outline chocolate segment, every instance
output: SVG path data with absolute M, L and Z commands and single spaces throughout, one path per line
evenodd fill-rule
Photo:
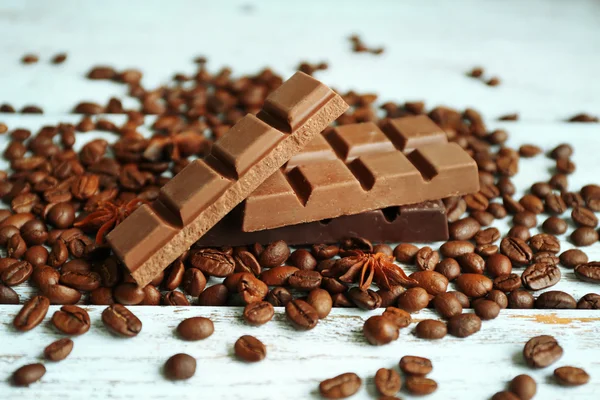
M 243 209 L 240 205 L 223 219 L 203 236 L 195 245 L 203 247 L 240 246 L 257 243 L 266 244 L 279 240 L 283 240 L 290 245 L 299 245 L 319 243 L 336 243 L 348 237 L 363 237 L 375 242 L 414 242 L 421 243 L 448 240 L 448 228 L 445 208 L 440 200 L 413 205 L 394 207 L 383 210 L 376 210 L 354 215 L 343 216 L 327 220 L 306 223 L 253 232 L 242 232 L 242 217 Z
M 248 197 L 244 203 L 243 230 L 249 232 L 315 221 L 390 207 L 416 203 L 475 192 L 479 189 L 477 166 L 474 160 L 456 143 L 448 143 L 444 132 L 425 116 L 410 117 L 387 121 L 400 129 L 383 132 L 373 123 L 352 124 L 338 127 L 327 133 L 313 145 L 290 160 L 283 170 L 278 171 Z M 409 119 L 406 123 L 399 120 Z
M 256 117 L 249 115 L 238 122 L 220 139 L 216 142 L 206 160 L 195 160 L 162 188 L 158 200 L 151 205 L 139 208 L 107 235 L 107 240 L 117 256 L 125 265 L 140 286 L 144 286 L 195 242 L 295 154 L 347 109 L 348 105 L 329 88 L 306 74 L 299 72 L 267 97 L 264 108 Z

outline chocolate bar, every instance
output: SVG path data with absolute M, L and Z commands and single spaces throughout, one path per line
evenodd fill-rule
M 348 105 L 339 96 L 326 86 L 306 74 L 298 72 L 268 96 L 262 109 L 256 116 L 250 114 L 244 117 L 213 145 L 211 152 L 205 160 L 195 160 L 172 179 L 160 190 L 159 198 L 152 204 L 139 207 L 107 236 L 107 240 L 116 255 L 123 263 L 140 286 L 144 286 L 186 250 L 279 168 L 347 109 Z
M 290 245 L 299 245 L 321 243 L 336 243 L 348 237 L 363 237 L 375 242 L 414 242 L 419 243 L 448 240 L 449 235 L 445 208 L 441 200 L 424 202 L 420 204 L 393 207 L 383 210 L 376 210 L 354 215 L 343 216 L 327 220 L 306 223 L 253 232 L 242 232 L 242 218 L 243 208 L 239 206 L 207 232 L 195 245 L 201 247 L 242 246 L 257 243 L 266 244 L 279 240 L 283 240 Z
M 285 168 L 275 173 L 247 198 L 243 206 L 243 218 L 242 229 L 247 232 L 269 229 L 349 215 L 400 205 L 412 204 L 479 191 L 477 164 L 457 143 L 448 143 L 446 133 L 425 115 L 399 118 L 387 121 L 380 130 L 374 123 L 352 124 L 338 127 L 311 142 L 309 147 L 288 162 Z

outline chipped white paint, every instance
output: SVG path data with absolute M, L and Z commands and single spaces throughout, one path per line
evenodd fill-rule
M 92 82 L 81 78 L 96 63 L 143 68 L 145 85 L 150 87 L 167 81 L 174 71 L 193 72 L 192 57 L 207 54 L 214 69 L 230 64 L 237 73 L 252 73 L 266 64 L 288 76 L 299 60 L 328 61 L 331 68 L 317 76 L 340 89 L 378 92 L 381 100 L 426 100 L 428 105 L 475 106 L 489 118 L 518 111 L 523 123 L 490 123 L 491 128 L 507 128 L 511 134 L 510 146 L 533 142 L 547 150 L 566 140 L 574 145 L 577 171 L 569 180 L 572 189 L 599 180 L 600 126 L 554 123 L 580 111 L 600 114 L 600 82 L 596 76 L 600 60 L 598 26 L 599 3 L 593 1 L 567 2 L 528 1 L 482 2 L 380 2 L 346 1 L 341 9 L 315 0 L 292 4 L 270 0 L 248 7 L 244 0 L 211 4 L 181 0 L 167 2 L 104 0 L 101 7 L 83 2 L 61 0 L 50 2 L 7 0 L 0 4 L 0 36 L 6 39 L 0 43 L 0 101 L 20 106 L 33 103 L 44 107 L 45 116 L 0 115 L 10 128 L 24 127 L 36 130 L 41 126 L 64 121 L 78 122 L 78 117 L 64 114 L 82 98 L 105 103 L 112 95 L 123 96 L 125 88 L 108 82 Z M 16 333 L 11 325 L 17 306 L 0 306 L 0 398 L 49 399 L 113 398 L 169 399 L 173 398 L 298 399 L 317 397 L 317 382 L 342 372 L 355 371 L 366 383 L 355 399 L 376 398 L 371 378 L 379 367 L 394 367 L 402 355 L 410 354 L 431 357 L 435 366 L 432 376 L 441 387 L 430 399 L 486 399 L 517 374 L 529 373 L 539 382 L 539 399 L 596 399 L 600 390 L 600 314 L 596 311 L 506 311 L 495 321 L 485 322 L 481 332 L 464 340 L 448 337 L 434 344 L 413 337 L 411 326 L 391 345 L 373 348 L 362 339 L 362 321 L 375 313 L 349 309 L 335 310 L 311 332 L 292 331 L 279 309 L 273 322 L 257 329 L 243 325 L 238 308 L 199 308 L 131 307 L 144 323 L 141 335 L 132 339 L 115 338 L 105 331 L 99 317 L 103 307 L 88 307 L 95 326 L 85 335 L 75 338 L 75 349 L 66 361 L 48 365 L 43 382 L 24 390 L 9 386 L 8 376 L 20 365 L 39 361 L 44 346 L 60 337 L 49 322 L 54 306 L 43 324 L 29 333 Z M 536 334 L 554 334 L 566 350 L 557 366 L 571 364 L 583 367 L 593 376 L 589 386 L 571 389 L 560 388 L 549 378 L 553 368 L 533 372 L 524 365 L 520 353 L 525 340 Z M 164 380 L 159 370 L 166 359 L 176 352 L 187 352 L 199 360 L 196 375 L 190 381 L 174 383 Z M 204 341 L 192 343 L 177 340 L 172 331 L 183 318 L 200 315 L 209 316 L 215 323 L 215 335 Z M 254 334 L 269 347 L 266 361 L 253 365 L 244 364 L 232 358 L 232 344 L 242 334 Z M 513 179 L 521 196 L 531 183 L 548 179 L 553 163 L 545 157 L 521 161 L 521 172 Z M 562 268 L 563 278 L 553 289 L 568 291 L 577 299 L 589 292 L 600 292 L 600 286 L 577 281 L 572 272 Z M 360 32 L 368 45 L 385 45 L 386 53 L 380 57 L 351 53 L 346 37 L 352 32 Z M 504 83 L 495 89 L 463 76 L 474 65 L 483 65 L 490 75 L 498 75 Z M 40 64 L 21 66 L 19 58 L 28 51 L 40 54 Z M 47 64 L 50 56 L 65 50 L 70 58 L 61 67 Z M 76 149 L 90 139 L 112 135 L 97 132 L 79 136 Z M 600 244 L 585 249 L 591 259 L 600 260 Z M 21 297 L 29 297 L 35 289 L 25 286 L 17 288 Z M 414 318 L 436 318 L 436 314 L 425 310 Z M 509 220 L 493 224 L 506 233 Z M 573 246 L 562 236 L 563 250 Z M 111 116 L 118 123 L 124 118 Z

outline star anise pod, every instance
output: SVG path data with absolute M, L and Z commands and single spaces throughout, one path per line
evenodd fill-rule
M 98 206 L 95 210 L 86 216 L 81 220 L 74 223 L 74 226 L 80 228 L 85 231 L 92 232 L 96 232 L 96 238 L 95 242 L 99 245 L 104 243 L 105 237 L 111 230 L 133 212 L 139 205 L 148 203 L 147 201 L 137 198 L 122 204 L 119 204 L 112 201 L 107 201 Z
M 408 277 L 399 265 L 394 264 L 394 257 L 379 253 L 372 254 L 359 251 L 353 251 L 351 255 L 338 260 L 331 269 L 323 271 L 324 275 L 338 278 L 341 282 L 350 283 L 358 282 L 360 289 L 364 291 L 368 289 L 373 282 L 380 288 L 388 290 L 395 286 L 414 286 L 418 283 L 413 279 Z

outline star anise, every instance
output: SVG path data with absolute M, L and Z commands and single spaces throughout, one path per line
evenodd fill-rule
M 379 253 L 372 254 L 359 251 L 352 251 L 353 254 L 338 260 L 331 269 L 323 271 L 324 275 L 338 278 L 341 282 L 350 283 L 358 282 L 360 289 L 364 291 L 368 289 L 374 281 L 379 288 L 388 290 L 395 286 L 414 286 L 418 283 L 413 279 L 408 277 L 400 266 L 393 263 L 395 257 Z
M 121 204 L 110 201 L 103 202 L 92 212 L 79 221 L 75 222 L 74 226 L 80 228 L 85 231 L 92 232 L 96 231 L 96 238 L 95 242 L 99 245 L 104 243 L 105 237 L 111 230 L 128 216 L 141 204 L 147 204 L 147 201 L 136 198 L 125 203 Z

